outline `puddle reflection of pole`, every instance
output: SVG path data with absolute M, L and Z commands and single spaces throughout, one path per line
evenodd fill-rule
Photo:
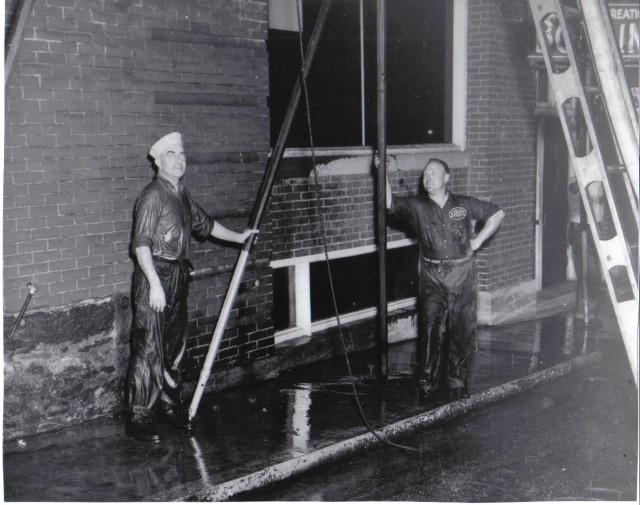
M 575 321 L 575 317 L 573 314 L 569 314 L 565 319 L 565 338 L 562 353 L 566 355 L 571 354 L 574 349 L 574 343 Z
M 202 482 L 208 486 L 212 485 L 210 478 L 209 472 L 206 461 L 203 455 L 202 449 L 196 437 L 192 435 L 189 437 L 193 450 L 193 454 L 197 464 Z
M 581 354 L 586 354 L 587 352 L 587 345 L 589 337 L 589 327 L 585 325 L 583 333 L 582 343 Z
M 541 336 L 541 331 L 542 325 L 540 321 L 536 321 L 534 327 L 533 340 L 532 351 L 528 373 L 533 373 L 538 369 L 540 348 Z
M 311 389 L 309 384 L 299 384 L 297 388 L 289 391 L 289 418 L 288 443 L 291 449 L 292 455 L 296 456 L 305 454 L 309 451 L 310 428 Z
M 565 345 L 563 351 L 567 353 L 575 352 L 578 354 L 587 354 L 587 345 L 589 337 L 589 324 L 577 324 L 577 318 L 572 314 L 567 316 L 565 323 Z M 577 340 L 581 338 L 581 342 Z

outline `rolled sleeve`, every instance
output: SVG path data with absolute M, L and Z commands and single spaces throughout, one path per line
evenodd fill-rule
M 500 206 L 490 202 L 472 197 L 466 197 L 465 205 L 472 219 L 485 222 L 496 213 L 501 210 Z
M 419 234 L 420 226 L 418 212 L 417 208 L 419 204 L 419 197 L 411 196 L 398 197 L 394 196 L 392 200 L 390 208 L 388 210 L 388 214 L 390 217 L 398 222 L 408 224 L 411 229 L 414 233 Z
M 187 190 L 186 194 L 189 201 L 192 224 L 192 232 L 201 238 L 205 238 L 209 236 L 215 224 L 215 220 L 206 213 L 193 199 Z
M 409 219 L 412 214 L 412 208 L 409 201 L 408 197 L 396 197 L 394 196 L 392 200 L 391 205 L 387 211 L 389 216 L 397 219 L 404 220 Z
M 134 252 L 138 247 L 145 246 L 153 249 L 153 236 L 157 227 L 158 220 L 162 207 L 161 195 L 156 191 L 143 191 L 138 198 L 134 209 L 135 214 L 132 240 L 131 245 Z

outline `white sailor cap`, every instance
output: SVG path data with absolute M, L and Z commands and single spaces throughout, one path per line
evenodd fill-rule
M 178 132 L 172 132 L 159 139 L 156 143 L 155 142 L 148 153 L 155 159 L 164 154 L 166 151 L 175 146 L 182 150 L 183 148 L 182 135 Z

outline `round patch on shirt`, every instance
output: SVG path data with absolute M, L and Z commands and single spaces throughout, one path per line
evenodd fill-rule
M 449 213 L 449 217 L 454 220 L 463 220 L 466 215 L 466 211 L 467 210 L 462 207 L 456 207 L 451 209 Z

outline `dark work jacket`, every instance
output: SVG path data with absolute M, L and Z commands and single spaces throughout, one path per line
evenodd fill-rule
M 180 184 L 177 191 L 170 182 L 160 177 L 155 177 L 142 191 L 138 197 L 135 206 L 134 224 L 132 244 L 132 249 L 142 246 L 148 246 L 151 250 L 153 256 L 170 260 L 187 258 L 192 232 L 204 239 L 210 234 L 215 222 L 192 198 L 187 188 Z
M 393 197 L 389 215 L 408 224 L 416 235 L 420 243 L 422 255 L 427 258 L 440 260 L 451 259 L 459 259 L 471 254 L 470 240 L 472 237 L 473 227 L 476 221 L 485 221 L 501 209 L 498 205 L 471 197 L 449 193 L 449 197 L 442 209 L 432 200 L 427 196 L 420 195 L 404 197 Z

